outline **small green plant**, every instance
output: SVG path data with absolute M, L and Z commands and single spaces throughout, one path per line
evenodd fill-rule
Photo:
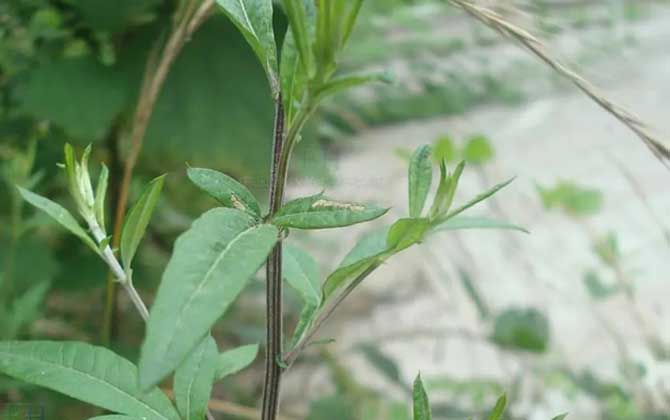
M 195 185 L 218 201 L 220 206 L 204 213 L 177 240 L 150 311 L 133 285 L 133 261 L 161 192 L 166 177 L 155 178 L 130 210 L 121 233 L 118 250 L 111 247 L 112 239 L 107 230 L 105 208 L 108 172 L 103 165 L 95 187 L 89 173 L 90 146 L 78 160 L 73 147 L 66 145 L 63 167 L 78 218 L 61 205 L 21 187 L 19 191 L 25 200 L 50 216 L 77 237 L 107 264 L 117 283 L 124 288 L 141 317 L 146 321 L 146 332 L 137 366 L 108 349 L 78 342 L 10 341 L 0 342 L 0 372 L 51 389 L 117 414 L 96 419 L 127 419 L 164 420 L 213 418 L 207 409 L 214 382 L 243 368 L 254 359 L 258 348 L 253 344 L 221 353 L 210 332 L 263 264 L 266 268 L 267 318 L 265 350 L 265 377 L 262 420 L 277 419 L 281 376 L 314 340 L 320 328 L 353 290 L 388 259 L 434 234 L 455 229 L 480 228 L 520 229 L 505 221 L 467 217 L 462 214 L 507 186 L 511 180 L 495 186 L 460 205 L 455 205 L 459 181 L 466 166 L 463 161 L 448 172 L 446 159 L 438 159 L 439 177 L 432 201 L 427 207 L 434 171 L 431 146 L 420 146 L 409 159 L 408 215 L 364 236 L 325 281 L 319 280 L 317 264 L 309 255 L 286 240 L 292 230 L 316 230 L 344 227 L 384 217 L 389 209 L 369 204 L 335 200 L 320 193 L 283 202 L 290 158 L 304 126 L 324 98 L 351 87 L 385 79 L 384 74 L 336 75 L 338 56 L 347 43 L 362 4 L 362 0 L 282 1 L 290 26 L 278 58 L 272 23 L 273 3 L 269 0 L 218 0 L 218 4 L 244 36 L 264 68 L 276 107 L 269 204 L 267 211 L 244 185 L 227 175 L 211 169 L 188 168 L 188 176 Z M 283 331 L 282 290 L 284 280 L 299 293 L 305 304 L 298 324 L 289 336 Z M 430 419 L 427 398 L 420 388 L 415 393 L 415 419 Z M 172 374 L 175 406 L 157 386 Z

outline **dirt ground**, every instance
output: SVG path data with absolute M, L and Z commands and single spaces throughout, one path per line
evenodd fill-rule
M 330 324 L 325 335 L 336 337 L 335 352 L 359 373 L 357 379 L 404 399 L 403 392 L 386 383 L 359 353 L 348 351 L 358 343 L 379 340 L 383 351 L 397 361 L 408 384 L 419 370 L 427 378 L 445 374 L 462 378 L 497 378 L 507 385 L 516 377 L 522 378 L 522 400 L 511 410 L 524 418 L 542 420 L 568 410 L 575 419 L 594 419 L 595 402 L 584 396 L 569 401 L 562 393 L 546 388 L 541 373 L 552 366 L 565 365 L 576 371 L 588 368 L 610 378 L 619 378 L 617 347 L 602 325 L 605 321 L 625 342 L 635 358 L 647 368 L 644 385 L 657 390 L 659 407 L 664 407 L 659 390 L 670 391 L 670 362 L 655 361 L 644 344 L 640 328 L 626 300 L 618 297 L 593 305 L 581 280 L 586 269 L 597 268 L 606 280 L 612 277 L 598 262 L 591 249 L 592 237 L 613 231 L 617 233 L 624 258 L 623 271 L 633 280 L 639 307 L 651 330 L 670 344 L 670 278 L 670 246 L 661 227 L 670 228 L 670 172 L 659 163 L 642 143 L 627 129 L 568 84 L 535 96 L 518 107 L 483 107 L 456 118 L 440 118 L 397 125 L 363 133 L 354 140 L 352 149 L 336 162 L 337 184 L 327 192 L 332 197 L 376 202 L 394 207 L 384 221 L 406 214 L 406 164 L 392 152 L 397 148 L 413 148 L 446 133 L 457 139 L 476 133 L 484 133 L 495 143 L 496 161 L 482 169 L 466 169 L 460 200 L 513 175 L 518 179 L 492 202 L 473 209 L 472 214 L 503 216 L 529 229 L 532 234 L 484 231 L 469 231 L 442 234 L 392 260 L 370 277 Z M 612 52 L 581 70 L 610 95 L 662 132 L 670 135 L 670 9 L 625 27 L 625 31 L 636 43 Z M 550 318 L 551 348 L 547 355 L 537 356 L 499 351 L 486 340 L 490 332 L 464 293 L 458 277 L 459 266 L 467 270 L 494 311 L 513 306 L 535 306 Z M 567 179 L 603 191 L 605 199 L 604 212 L 584 220 L 574 220 L 562 214 L 544 211 L 534 186 Z M 356 239 L 356 233 L 343 240 L 343 230 L 318 235 L 329 247 L 329 255 L 320 258 L 333 267 Z M 287 377 L 286 399 L 290 401 L 304 372 L 298 370 Z M 556 41 L 568 58 L 578 39 L 565 37 Z M 315 394 L 326 384 L 319 372 L 310 374 Z M 314 185 L 293 185 L 291 194 L 314 192 Z M 538 78 L 549 79 L 549 71 L 538 65 Z M 362 232 L 358 227 L 346 232 Z

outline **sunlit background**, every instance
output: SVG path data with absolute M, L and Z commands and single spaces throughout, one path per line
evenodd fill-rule
M 504 391 L 510 400 L 509 419 L 544 420 L 568 411 L 571 419 L 635 420 L 670 419 L 670 218 L 670 175 L 635 135 L 529 53 L 443 1 L 366 0 L 355 36 L 340 63 L 344 70 L 387 70 L 395 82 L 355 90 L 328 100 L 307 129 L 292 164 L 289 198 L 325 190 L 334 198 L 368 201 L 391 207 L 389 219 L 407 214 L 407 158 L 418 145 L 430 144 L 453 164 L 468 161 L 457 202 L 514 176 L 512 185 L 472 212 L 506 219 L 529 230 L 530 234 L 481 230 L 442 232 L 384 265 L 352 295 L 320 335 L 336 341 L 312 347 L 284 378 L 282 412 L 288 420 L 408 419 L 412 379 L 420 370 L 430 394 L 436 419 L 480 418 Z M 102 161 L 110 167 L 112 189 L 118 184 L 129 146 L 128 129 L 152 43 L 170 24 L 173 0 L 1 0 L 0 9 L 0 338 L 108 341 L 114 350 L 136 361 L 144 327 L 123 295 L 119 296 L 111 331 L 103 334 L 106 267 L 77 240 L 22 203 L 13 185 L 22 185 L 69 206 L 65 178 L 58 166 L 66 140 L 80 149 L 92 143 L 94 173 Z M 167 172 L 165 191 L 140 252 L 134 278 L 143 295 L 150 303 L 177 235 L 215 202 L 196 190 L 185 177 L 186 164 L 209 167 L 231 174 L 264 198 L 269 170 L 273 111 L 263 72 L 241 35 L 217 12 L 198 30 L 172 66 L 151 118 L 131 189 L 131 201 L 151 178 Z M 670 133 L 670 5 L 667 1 L 619 0 L 488 1 L 504 16 L 545 40 L 554 52 L 608 94 L 663 133 Z M 264 340 L 264 282 L 261 274 L 214 332 L 221 349 Z M 219 419 L 256 418 L 264 368 L 260 356 L 251 369 L 218 383 L 214 393 Z M 84 419 L 97 413 L 91 406 L 0 376 L 0 410 L 4 402 L 39 402 L 51 419 Z M 324 232 L 292 233 L 288 241 L 304 246 L 321 263 L 326 276 L 370 225 Z M 286 291 L 286 325 L 293 327 L 301 311 L 298 296 Z M 275 21 L 281 39 L 287 23 L 278 6 Z

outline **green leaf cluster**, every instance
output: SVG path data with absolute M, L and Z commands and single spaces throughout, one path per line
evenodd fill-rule
M 535 353 L 544 353 L 548 347 L 550 336 L 550 327 L 546 316 L 535 308 L 512 308 L 504 311 L 497 316 L 495 320 L 492 338 L 493 342 L 503 347 Z
M 585 217 L 594 215 L 601 211 L 603 203 L 603 197 L 601 192 L 597 190 L 580 186 L 575 183 L 567 181 L 562 181 L 551 187 L 545 187 L 538 185 L 537 189 L 543 204 L 548 209 L 559 209 L 574 217 Z
M 435 161 L 439 162 L 443 160 L 448 163 L 457 161 L 459 158 L 471 165 L 482 165 L 491 161 L 495 156 L 495 152 L 491 141 L 484 135 L 478 134 L 467 138 L 462 142 L 464 143 L 460 148 L 451 137 L 445 135 L 438 138 L 433 142 L 434 156 Z

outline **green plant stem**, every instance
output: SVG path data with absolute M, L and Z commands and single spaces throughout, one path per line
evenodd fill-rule
M 283 324 L 282 301 L 282 245 L 279 241 L 268 258 L 266 265 L 266 335 L 265 374 L 261 420 L 273 420 L 277 419 L 282 368 L 279 363 L 282 353 Z M 286 181 L 288 173 L 288 166 L 291 146 L 284 136 L 285 113 L 283 108 L 281 95 L 280 94 L 276 104 L 273 143 L 273 154 L 270 178 L 269 207 L 269 217 L 273 216 L 282 205 Z
M 115 280 L 123 286 L 136 309 L 145 322 L 148 320 L 149 312 L 134 286 L 131 279 L 124 270 L 113 252 L 111 247 L 108 245 L 101 250 L 101 257 L 108 266 Z M 106 235 L 95 220 L 92 220 L 87 223 L 97 243 L 100 244 L 105 239 Z

